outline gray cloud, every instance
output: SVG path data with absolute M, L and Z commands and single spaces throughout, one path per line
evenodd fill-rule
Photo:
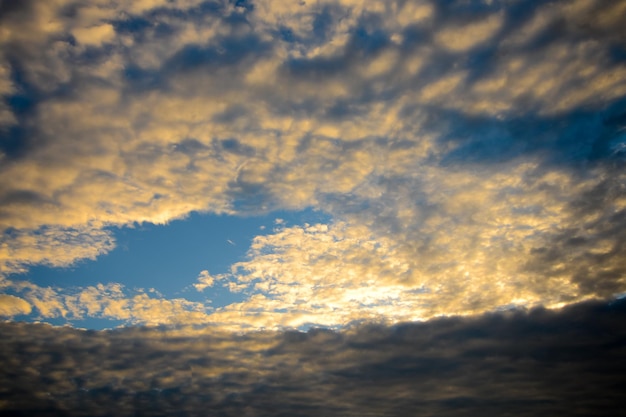
M 555 311 L 540 309 L 496 313 L 470 318 L 446 318 L 419 324 L 401 324 L 391 327 L 369 324 L 337 332 L 312 328 L 307 332 L 254 332 L 237 335 L 213 329 L 128 329 L 98 332 L 55 327 L 39 324 L 5 323 L 0 326 L 2 334 L 1 415 L 155 415 L 243 415 L 258 416 L 301 415 L 421 415 L 462 416 L 484 414 L 527 416 L 571 415 L 616 415 L 620 413 L 624 368 L 623 346 L 625 305 L 622 300 L 610 304 L 586 303 Z

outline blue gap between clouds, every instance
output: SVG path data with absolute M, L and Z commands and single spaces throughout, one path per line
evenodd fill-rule
M 126 227 L 113 230 L 117 246 L 110 252 L 93 260 L 83 260 L 72 266 L 64 268 L 54 268 L 40 265 L 31 267 L 27 273 L 9 276 L 12 281 L 27 280 L 43 287 L 57 287 L 73 291 L 83 287 L 111 283 L 121 283 L 130 291 L 134 288 L 155 289 L 166 298 L 184 298 L 191 301 L 210 301 L 209 305 L 216 308 L 246 299 L 246 294 L 232 293 L 219 283 L 199 293 L 192 286 L 201 270 L 208 270 L 211 276 L 228 272 L 232 264 L 244 259 L 254 236 L 271 234 L 276 227 L 275 219 L 284 219 L 283 226 L 289 226 L 330 222 L 330 216 L 321 212 L 308 209 L 300 212 L 278 211 L 261 216 L 249 217 L 223 216 L 195 213 L 182 220 L 176 220 L 164 225 L 143 224 L 132 228 Z M 86 320 L 72 320 L 73 326 L 97 329 L 113 327 L 122 323 L 114 320 L 90 318 Z M 63 318 L 44 320 L 55 325 L 62 325 L 69 322 Z M 34 319 L 38 314 L 34 312 L 28 318 Z

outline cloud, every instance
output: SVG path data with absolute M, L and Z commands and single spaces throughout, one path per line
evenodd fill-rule
M 186 300 L 157 300 L 138 293 L 107 301 L 110 314 L 99 308 L 76 307 L 74 311 L 157 324 L 167 312 L 194 320 L 271 327 L 315 322 L 333 325 L 366 318 L 400 320 L 449 314 L 473 314 L 513 304 L 553 306 L 625 292 L 621 254 L 624 240 L 622 179 L 625 79 L 622 20 L 624 10 L 619 3 L 580 0 L 548 2 L 373 2 L 367 6 L 353 1 L 291 2 L 119 2 L 25 2 L 3 9 L 0 45 L 0 122 L 4 126 L 0 175 L 0 273 L 5 277 L 37 264 L 64 266 L 107 253 L 114 245 L 111 229 L 145 222 L 163 224 L 196 212 L 242 215 L 311 208 L 330 214 L 329 224 L 288 228 L 254 242 L 247 260 L 236 265 L 224 284 L 249 298 L 206 315 L 203 307 Z M 70 309 L 64 303 L 50 305 L 49 314 Z M 210 282 L 207 275 L 194 285 L 203 291 Z
M 0 253 L 1 267 L 0 281 L 3 274 L 26 272 L 28 265 L 41 264 L 57 267 L 72 265 L 77 259 L 94 259 L 99 255 L 106 253 L 112 249 L 115 241 L 110 232 L 89 226 L 78 228 L 48 227 L 43 226 L 35 230 L 25 230 L 8 228 L 0 238 Z
M 10 316 L 8 317 L 24 314 L 29 314 L 32 309 L 30 304 L 21 298 L 10 295 L 2 294 L 0 297 L 0 316 Z
M 457 24 L 453 23 L 449 23 L 440 31 L 435 36 L 437 42 L 445 48 L 455 52 L 465 52 L 477 46 L 483 45 L 489 41 L 496 35 L 503 24 L 503 16 L 497 13 L 493 13 L 485 18 L 473 22 Z
M 99 46 L 114 39 L 115 35 L 115 31 L 112 25 L 107 24 L 97 26 L 88 28 L 79 28 L 73 31 L 73 35 L 78 43 L 91 46 Z
M 469 414 L 566 415 L 581 413 L 592 416 L 620 413 L 624 375 L 624 300 L 612 304 L 586 303 L 555 311 L 540 309 L 512 311 L 462 318 L 445 318 L 426 323 L 389 326 L 367 324 L 340 331 L 313 329 L 307 331 L 228 333 L 212 328 L 132 328 L 97 332 L 39 324 L 1 323 L 1 367 L 2 413 L 89 415 L 206 415 L 206 410 L 223 415 L 362 415 L 366 414 L 400 416 L 409 413 L 446 416 L 464 416 Z
M 43 287 L 29 282 L 18 281 L 4 283 L 4 288 L 9 288 L 23 298 L 8 295 L 2 301 L 7 315 L 27 314 L 32 312 L 37 320 L 64 319 L 68 325 L 90 318 L 95 318 L 119 321 L 126 325 L 135 325 L 140 324 L 149 326 L 184 324 L 211 324 L 210 309 L 204 303 L 194 302 L 181 298 L 167 299 L 157 292 L 140 288 L 129 289 L 118 283 L 99 284 L 92 286 L 70 288 L 52 287 Z
M 204 270 L 199 273 L 197 280 L 199 281 L 194 285 L 195 290 L 200 291 L 200 292 L 209 287 L 213 287 L 215 280 L 215 278 L 211 276 L 207 270 Z
M 563 178 L 547 176 L 536 180 L 537 193 L 524 192 L 525 208 L 509 202 L 517 198 L 513 183 L 509 195 L 502 195 L 499 188 L 510 178 L 497 176 L 479 181 L 464 173 L 462 178 L 448 178 L 454 187 L 442 189 L 447 199 L 432 202 L 434 212 L 425 214 L 408 202 L 401 212 L 390 216 L 398 223 L 394 230 L 388 230 L 389 223 L 364 225 L 377 220 L 365 218 L 361 211 L 345 215 L 354 222 L 285 227 L 272 234 L 255 238 L 248 254 L 248 260 L 233 265 L 232 273 L 219 279 L 230 281 L 231 290 L 260 295 L 215 312 L 213 318 L 232 324 L 239 321 L 253 320 L 256 326 L 272 328 L 276 326 L 296 327 L 307 324 L 334 326 L 365 320 L 394 322 L 427 319 L 446 314 L 473 314 L 495 309 L 539 305 L 553 306 L 594 297 L 607 297 L 621 289 L 619 272 L 602 278 L 572 268 L 558 273 L 543 271 L 537 281 L 537 268 L 544 266 L 539 260 L 541 245 L 552 243 L 552 238 L 537 232 L 561 220 L 567 204 L 548 205 L 549 184 L 559 183 Z M 622 268 L 618 248 L 604 249 L 615 253 L 615 258 L 604 256 L 603 271 Z M 425 226 L 411 230 L 418 216 L 422 217 Z M 572 256 L 571 251 L 552 261 L 560 263 Z M 597 288 L 599 281 L 610 287 L 608 291 Z M 399 195 L 412 195 L 410 189 L 400 191 Z M 477 224 L 471 225 L 461 216 L 467 216 Z M 228 315 L 235 310 L 240 317 Z M 580 267 L 584 261 L 572 262 Z M 532 172 L 533 167 L 521 167 Z

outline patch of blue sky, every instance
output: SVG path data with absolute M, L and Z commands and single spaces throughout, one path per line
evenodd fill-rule
M 51 286 L 62 289 L 76 289 L 96 284 L 121 283 L 131 294 L 134 289 L 157 290 L 164 298 L 183 298 L 193 301 L 206 302 L 215 309 L 245 299 L 245 294 L 231 292 L 217 281 L 214 286 L 199 292 L 192 287 L 201 271 L 208 270 L 212 276 L 229 272 L 231 265 L 244 259 L 254 236 L 271 234 L 277 227 L 330 222 L 330 215 L 310 209 L 301 211 L 279 211 L 259 216 L 244 217 L 193 213 L 184 219 L 173 221 L 165 225 L 144 224 L 133 227 L 126 227 L 113 230 L 117 245 L 112 251 L 93 260 L 82 260 L 69 267 L 57 268 L 40 265 L 32 266 L 27 273 L 10 276 L 11 280 L 26 280 L 43 287 Z

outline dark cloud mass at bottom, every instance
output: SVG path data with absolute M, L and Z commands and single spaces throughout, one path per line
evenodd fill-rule
M 423 323 L 400 324 L 390 327 L 370 324 L 340 331 L 313 329 L 305 333 L 292 331 L 235 334 L 211 330 L 186 331 L 160 328 L 130 328 L 98 332 L 23 323 L 3 323 L 0 327 L 0 416 L 414 416 L 626 416 L 622 404 L 626 375 L 626 300 L 609 303 L 589 302 L 573 305 L 558 311 L 542 309 L 508 311 L 472 317 L 447 317 Z

